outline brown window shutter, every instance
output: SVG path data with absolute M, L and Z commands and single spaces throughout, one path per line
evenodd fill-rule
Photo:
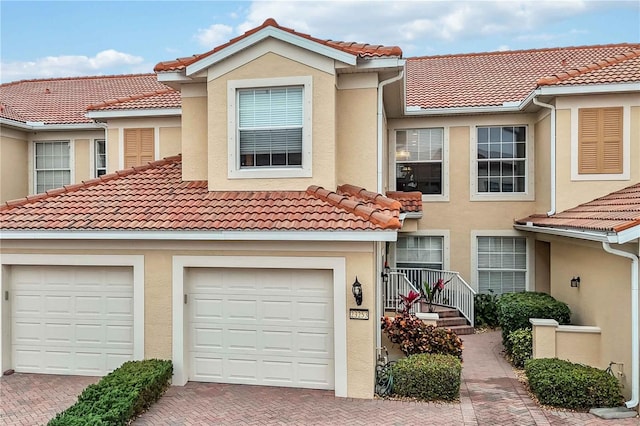
M 583 174 L 609 174 L 622 173 L 623 169 L 622 152 L 622 108 L 617 106 L 612 108 L 597 108 L 579 109 L 578 162 L 578 173 Z
M 124 129 L 124 167 L 129 168 L 134 166 L 143 165 L 154 160 L 154 129 L 150 128 L 145 129 Z

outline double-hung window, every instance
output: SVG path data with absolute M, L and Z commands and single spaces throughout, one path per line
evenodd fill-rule
M 398 268 L 421 268 L 442 270 L 444 266 L 444 238 L 441 236 L 399 236 L 396 245 L 396 264 Z
M 487 293 L 490 289 L 496 294 L 526 291 L 527 261 L 527 247 L 526 238 L 522 237 L 477 236 L 477 255 L 478 287 L 479 293 Z
M 106 174 L 106 144 L 105 140 L 94 140 L 94 154 L 95 176 L 96 178 Z
M 427 128 L 421 129 L 400 130 L 396 131 L 396 191 L 419 191 L 427 195 L 443 195 L 443 162 L 444 128 Z
M 70 145 L 69 141 L 48 141 L 44 142 L 35 142 L 35 156 L 34 160 L 35 184 L 35 192 L 40 193 L 70 184 L 71 180 L 70 149 Z
M 243 89 L 238 91 L 238 133 L 241 168 L 276 167 L 300 167 L 302 163 L 303 117 L 303 87 L 286 87 L 250 89 Z
M 527 193 L 527 126 L 486 126 L 477 128 L 477 193 Z
M 240 178 L 261 178 L 312 177 L 312 151 L 311 147 L 312 131 L 312 76 L 307 76 L 228 81 L 228 153 L 228 177 L 233 179 Z

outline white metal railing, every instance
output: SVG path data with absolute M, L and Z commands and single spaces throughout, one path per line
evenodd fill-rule
M 467 319 L 472 327 L 474 324 L 474 296 L 476 293 L 464 280 L 458 272 L 429 269 L 415 268 L 397 268 L 392 270 L 392 274 L 396 273 L 404 275 L 411 284 L 413 288 L 417 288 L 423 290 L 423 283 L 428 282 L 431 286 L 440 279 L 447 283 L 442 291 L 437 294 L 434 300 L 434 303 L 458 309 L 463 316 Z M 390 278 L 389 283 L 393 282 Z
M 412 284 L 404 273 L 395 271 L 391 271 L 388 275 L 388 280 L 385 286 L 385 292 L 384 296 L 385 306 L 385 310 L 389 310 L 398 311 L 402 309 L 402 302 L 400 296 L 401 295 L 407 296 L 412 290 L 420 295 L 420 290 Z M 419 304 L 415 303 L 409 312 L 413 313 L 418 311 Z

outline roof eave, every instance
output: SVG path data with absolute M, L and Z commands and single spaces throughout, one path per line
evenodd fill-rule
M 293 34 L 271 26 L 268 26 L 248 36 L 221 50 L 203 58 L 187 66 L 185 74 L 187 77 L 195 74 L 259 42 L 270 37 L 331 58 L 335 60 L 356 66 L 357 60 L 357 56 L 339 50 Z
M 203 241 L 338 241 L 367 242 L 388 241 L 392 242 L 397 240 L 397 230 L 345 231 L 338 230 L 334 231 L 226 231 L 188 230 L 122 230 L 118 231 L 112 230 L 1 230 L 0 235 L 0 241 L 13 240 L 156 240 Z
M 521 231 L 531 232 L 579 239 L 591 241 L 621 244 L 640 238 L 640 225 L 618 233 L 611 231 L 601 231 L 576 228 L 561 228 L 546 226 L 539 226 L 529 222 L 525 224 L 513 224 L 514 228 Z
M 67 123 L 53 124 L 29 122 L 22 122 L 4 118 L 0 118 L 0 123 L 1 125 L 29 131 L 65 130 L 89 130 L 102 129 L 101 126 L 94 123 Z
M 181 116 L 182 112 L 181 108 L 149 108 L 147 109 L 129 109 L 107 110 L 101 110 L 89 111 L 84 115 L 88 118 L 95 119 L 141 117 L 158 117 Z
M 422 109 L 423 108 L 413 109 L 414 107 L 409 106 L 405 107 L 404 115 L 408 116 L 426 116 L 449 115 L 467 115 L 480 114 L 503 113 L 521 112 L 521 105 L 520 101 L 501 106 L 489 106 L 467 107 L 436 108 Z
M 640 82 L 630 82 L 628 83 L 600 84 L 566 85 L 540 86 L 535 92 L 540 95 L 544 96 L 573 95 L 588 94 L 611 93 L 619 93 L 640 92 Z

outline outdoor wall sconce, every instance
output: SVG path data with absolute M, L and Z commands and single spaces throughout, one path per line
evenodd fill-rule
M 355 299 L 357 305 L 360 306 L 362 303 L 363 295 L 362 286 L 360 282 L 358 280 L 356 275 L 356 279 L 352 286 L 352 292 Z
M 383 283 L 387 284 L 389 280 L 390 268 L 387 261 L 385 261 L 385 262 L 382 274 L 381 273 L 382 277 Z
M 581 279 L 579 278 L 581 277 L 577 276 L 571 279 L 570 284 L 572 288 L 579 288 Z

